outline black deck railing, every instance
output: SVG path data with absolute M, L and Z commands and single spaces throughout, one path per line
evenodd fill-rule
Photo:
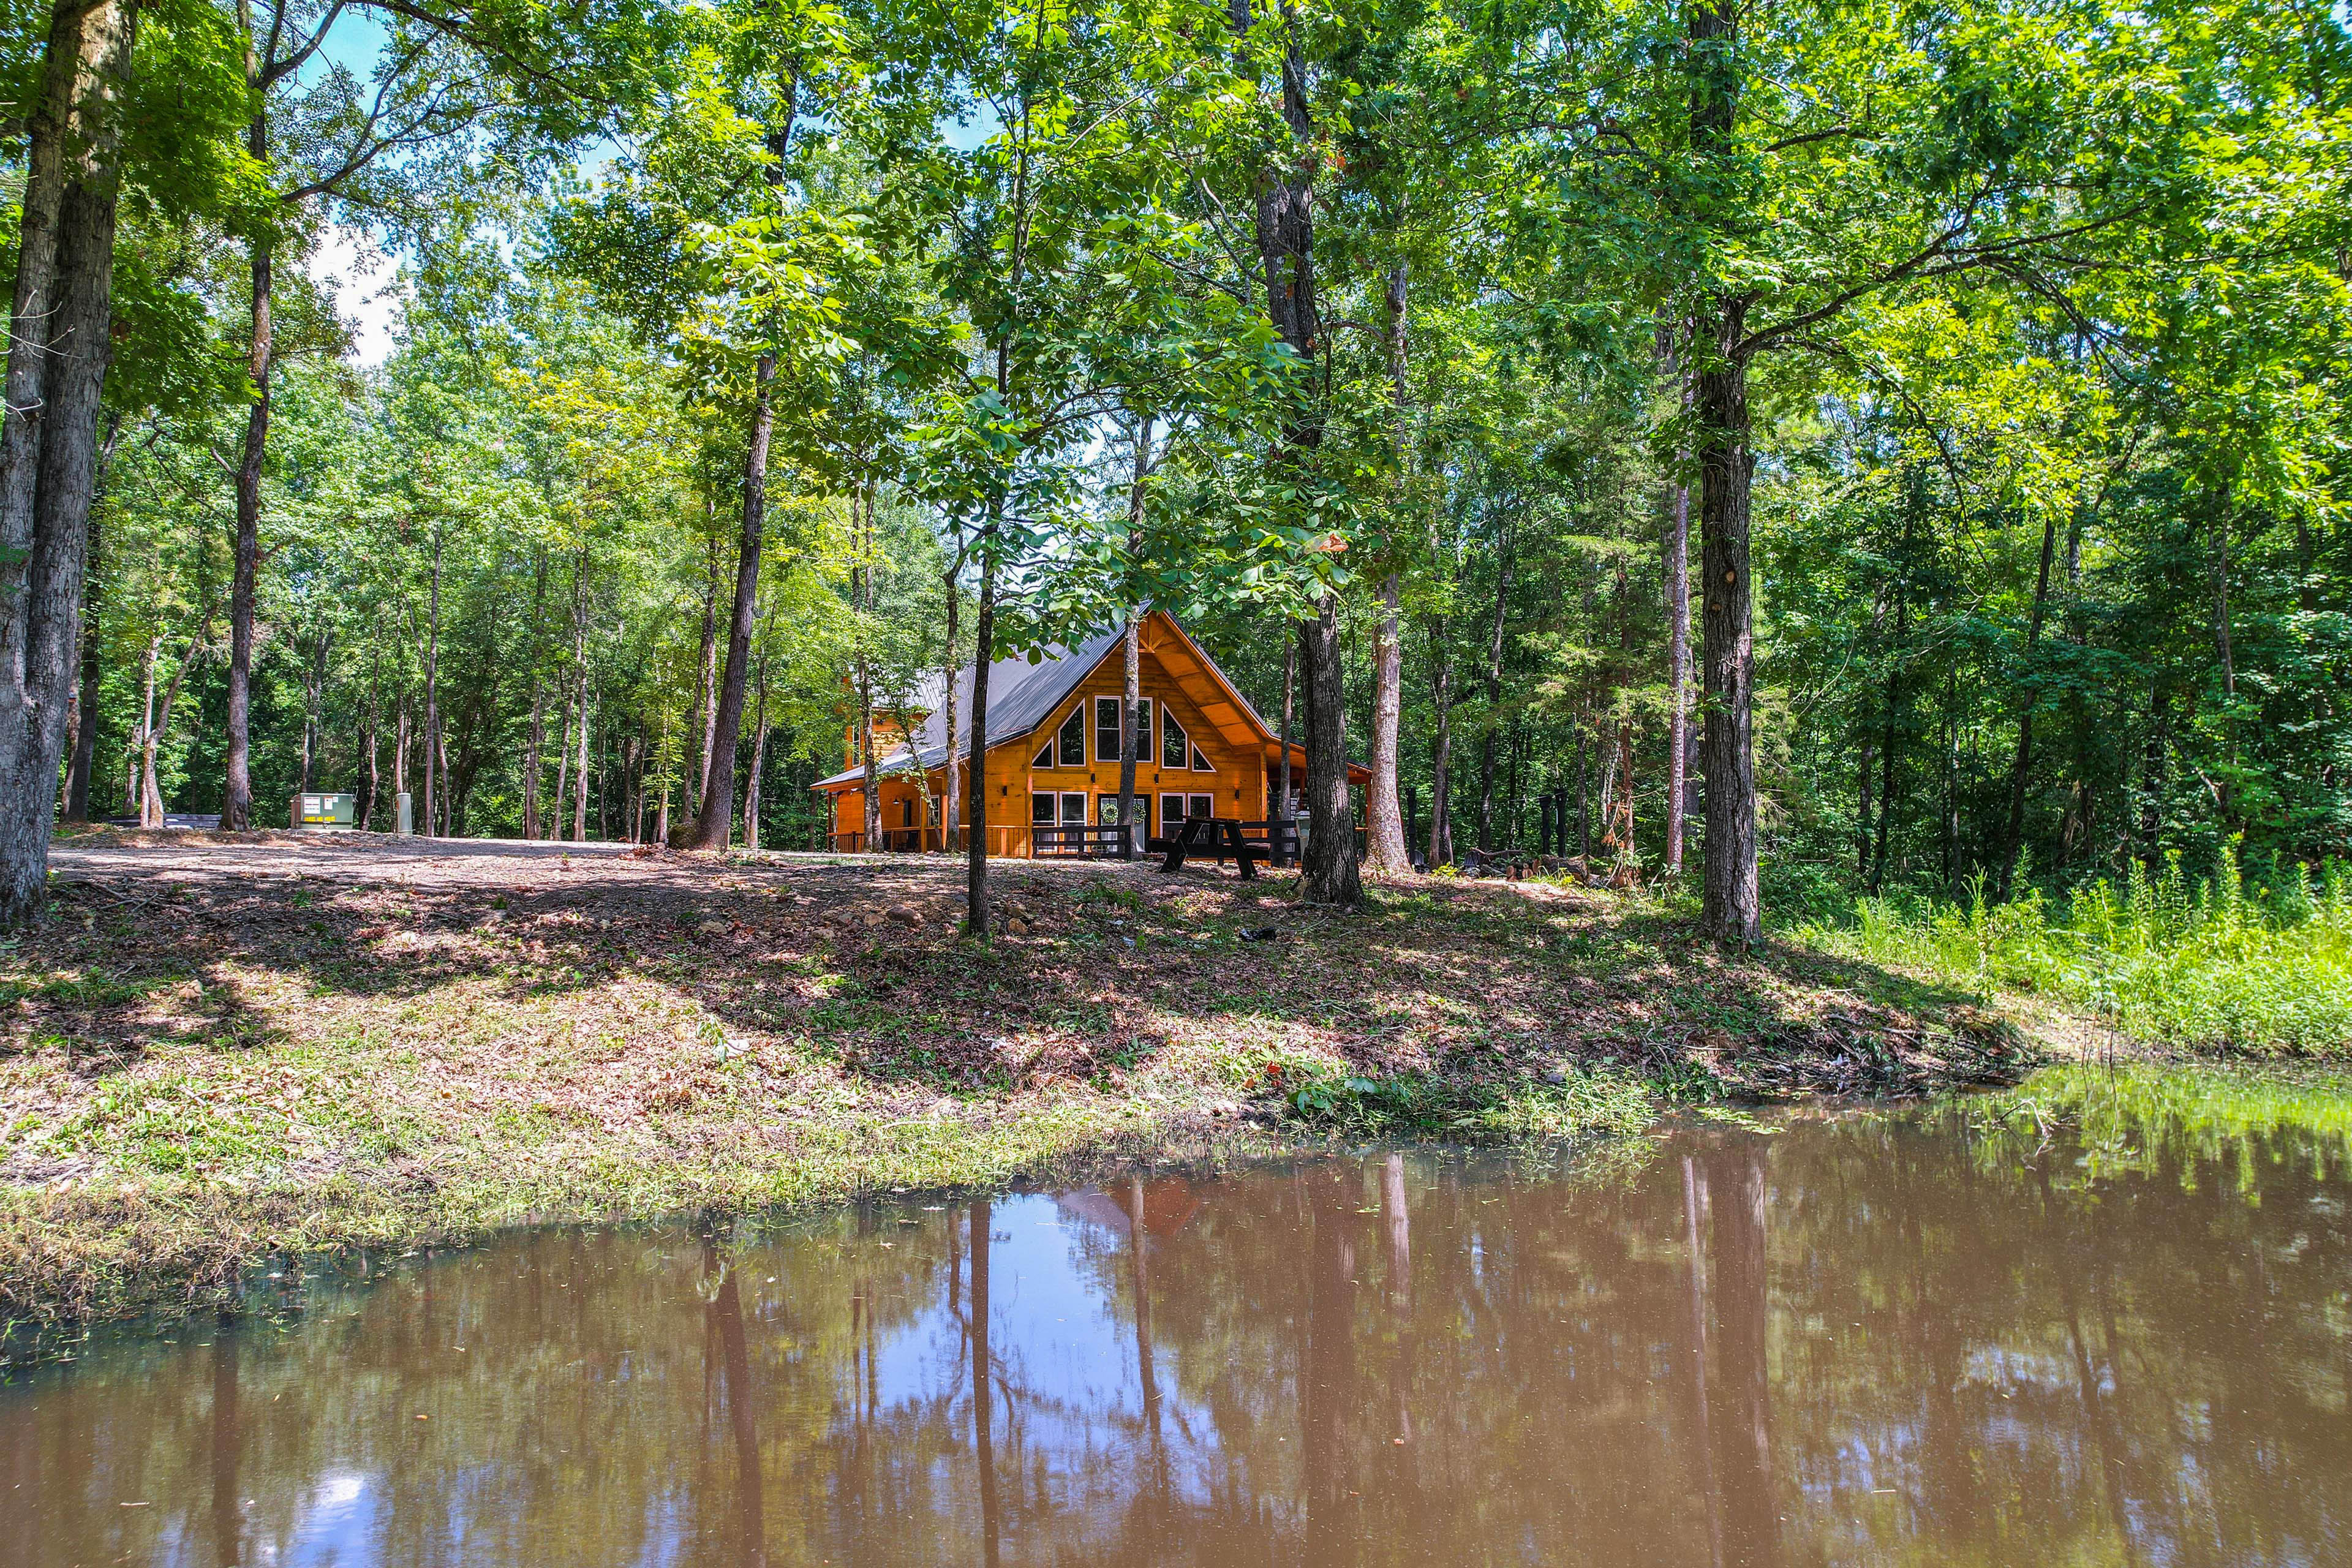
M 1080 824 L 1058 825 L 1038 825 L 1031 826 L 1033 854 L 1041 857 L 1098 858 L 1127 858 L 1133 829 L 1124 825 L 1092 826 Z

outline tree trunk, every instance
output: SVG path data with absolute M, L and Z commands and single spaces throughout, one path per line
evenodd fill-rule
M 131 0 L 98 0 L 86 10 L 54 12 L 42 95 L 30 124 L 5 415 L 0 416 L 0 929 L 30 923 L 45 886 L 70 685 L 81 645 L 81 598 L 104 379 L 111 344 L 111 296 L 117 185 L 114 100 L 128 65 L 137 15 Z
M 861 563 L 853 573 L 852 592 L 860 617 L 856 649 L 854 657 L 855 682 L 859 702 L 857 740 L 862 773 L 862 849 L 868 854 L 882 852 L 878 763 L 876 753 L 874 679 L 870 653 L 866 640 L 871 634 L 874 605 L 870 491 L 861 483 L 851 497 L 854 532 Z
M 562 723 L 558 744 L 558 775 L 546 823 L 546 838 L 550 841 L 560 840 L 570 778 L 570 765 L 572 741 L 572 720 L 570 704 L 559 700 Z
M 1694 406 L 1701 489 L 1705 721 L 1701 743 L 1706 831 L 1701 928 L 1717 943 L 1747 946 L 1761 941 L 1753 738 L 1752 588 L 1748 548 L 1751 457 L 1745 335 L 1748 297 L 1718 290 L 1706 300 L 1706 344 L 1694 332 Z M 1710 162 L 1732 159 L 1742 66 L 1737 56 L 1737 12 L 1728 0 L 1701 0 L 1685 13 L 1692 48 L 1690 127 L 1693 151 Z
M 428 636 L 425 674 L 425 709 L 421 739 L 425 753 L 421 819 L 424 834 L 434 837 L 436 829 L 436 803 L 440 794 L 446 794 L 446 780 L 441 770 L 440 721 L 437 701 L 437 643 L 443 557 L 443 529 L 436 520 L 434 530 L 428 609 Z
M 1401 579 L 1393 568 L 1383 580 L 1381 591 L 1382 608 L 1376 636 L 1368 810 L 1367 864 L 1377 872 L 1394 876 L 1411 870 L 1411 858 L 1399 802 L 1399 747 L 1402 709 Z M 1409 264 L 1400 259 L 1389 271 L 1386 289 L 1387 343 L 1401 500 L 1410 501 L 1411 447 L 1407 421 L 1409 393 Z
M 712 509 L 707 501 L 705 525 L 706 580 L 701 618 L 696 717 L 702 742 L 694 797 L 698 805 L 708 791 L 715 736 L 716 712 L 712 699 L 717 673 L 715 624 L 718 575 L 716 540 L 710 514 Z
M 161 823 L 148 821 L 146 781 L 147 775 L 148 738 L 152 732 L 155 704 L 155 672 L 162 639 L 160 634 L 150 638 L 142 660 L 142 701 L 141 718 L 133 734 L 133 752 L 126 769 L 130 809 L 135 812 L 142 827 L 160 826 Z
M 1142 853 L 1147 836 L 1136 829 L 1136 778 L 1139 763 L 1138 711 L 1140 700 L 1139 622 L 1136 608 L 1129 607 L 1122 639 L 1123 674 L 1119 773 L 1119 821 L 1124 826 L 1126 857 L 1132 859 Z M 1151 421 L 1148 416 L 1137 418 L 1129 500 L 1128 550 L 1131 559 L 1139 554 L 1151 450 Z
M 2017 744 L 2012 762 L 2003 857 L 1996 894 L 1998 901 L 2008 901 L 2023 841 L 2026 793 L 2032 757 L 2034 710 L 2038 694 L 2032 679 L 2039 641 L 2042 630 L 2056 542 L 2056 512 L 2046 513 L 2035 590 L 2031 610 L 2024 663 L 2029 676 L 2025 685 L 2025 706 L 2020 719 Z
M 769 731 L 767 717 L 768 657 L 763 649 L 756 666 L 756 696 L 754 703 L 752 727 L 753 742 L 744 794 L 742 840 L 745 849 L 755 852 L 760 848 L 759 818 L 764 755 Z
M 1667 876 L 1680 876 L 1685 852 L 1685 813 L 1689 747 L 1690 623 L 1688 570 L 1689 490 L 1679 473 L 1681 457 L 1676 476 L 1665 487 L 1663 500 L 1664 524 L 1662 545 L 1668 639 L 1668 775 L 1665 811 L 1664 869 Z M 1679 401 L 1687 408 L 1689 386 L 1675 353 L 1675 327 L 1662 322 L 1659 331 L 1662 365 L 1679 389 Z
M 946 647 L 943 670 L 944 736 L 942 829 L 941 849 L 950 852 L 958 847 L 961 805 L 958 751 L 957 679 L 960 672 L 957 654 L 960 605 L 958 582 L 963 556 L 959 547 L 957 558 L 945 574 L 946 605 Z
M 1373 871 L 1394 876 L 1411 870 L 1411 855 L 1401 809 L 1399 785 L 1402 662 L 1400 574 L 1392 571 L 1384 578 L 1381 591 L 1382 608 L 1376 635 L 1370 768 L 1368 790 L 1368 837 L 1366 858 Z
M 1292 636 L 1286 637 L 1280 725 L 1277 792 L 1279 798 L 1274 816 L 1286 821 L 1293 816 L 1293 788 L 1292 743 L 1297 656 L 1297 627 L 1294 623 Z
M 141 819 L 142 827 L 160 828 L 164 826 L 165 809 L 161 795 L 156 770 L 161 741 L 169 731 L 172 712 L 185 679 L 200 652 L 209 630 L 209 626 L 192 635 L 169 683 L 161 695 L 160 703 L 151 704 L 152 719 L 145 728 L 142 748 Z M 151 669 L 150 689 L 152 692 Z
M 1290 134 L 1286 156 L 1272 158 L 1255 180 L 1255 233 L 1265 282 L 1268 320 L 1276 335 L 1308 364 L 1318 363 L 1320 348 L 1313 241 L 1314 180 L 1324 158 L 1309 108 L 1305 60 L 1297 32 L 1287 17 L 1280 74 L 1280 110 Z M 1311 826 L 1301 893 L 1308 902 L 1352 906 L 1361 900 L 1345 766 L 1343 674 L 1335 596 L 1327 592 L 1299 633 L 1299 655 L 1307 697 L 1307 798 Z M 1303 466 L 1319 450 L 1323 434 L 1323 412 L 1310 403 L 1288 416 L 1271 460 L 1284 467 Z M 1253 25 L 1248 0 L 1234 0 L 1229 15 L 1236 31 L 1245 34 Z
M 988 693 L 995 605 L 996 565 L 993 553 L 1001 499 L 992 500 L 991 515 L 981 536 L 982 576 L 975 622 L 974 675 L 971 689 L 971 763 L 967 772 L 967 910 L 965 933 L 982 943 L 989 940 L 989 909 L 987 878 L 987 800 L 985 795 Z M 1002 376 L 1003 349 L 999 348 L 1000 380 Z
M 85 562 L 79 689 L 72 700 L 68 727 L 69 742 L 63 817 L 67 823 L 82 824 L 90 821 L 89 803 L 94 763 L 101 648 L 97 613 L 96 584 L 99 571 L 100 524 L 94 516 L 88 524 L 88 540 Z
M 1433 742 L 1431 819 L 1426 848 L 1426 861 L 1431 869 L 1451 862 L 1454 857 L 1451 835 L 1451 672 L 1444 642 L 1443 617 L 1432 614 L 1425 621 L 1425 633 L 1430 653 L 1432 700 L 1434 721 Z
M 576 680 L 572 725 L 576 747 L 572 841 L 584 844 L 589 788 L 588 675 L 585 658 L 585 605 L 583 596 L 575 627 Z
M 1361 900 L 1346 763 L 1337 595 L 1328 593 L 1319 600 L 1314 618 L 1301 623 L 1300 637 L 1305 647 L 1307 786 L 1310 834 L 1303 858 L 1302 891 L 1307 902 L 1352 907 Z
M 710 774 L 693 833 L 692 847 L 717 852 L 727 847 L 735 803 L 735 760 L 750 663 L 750 647 L 755 620 L 764 527 L 765 483 L 773 425 L 773 389 L 778 360 L 772 349 L 759 355 L 755 367 L 755 399 L 744 468 L 742 520 L 727 658 L 717 707 Z M 772 188 L 781 187 L 797 103 L 797 79 L 789 85 L 782 105 L 782 121 L 765 137 L 770 159 L 764 176 Z
M 1494 850 L 1493 805 L 1496 759 L 1495 740 L 1501 706 L 1501 671 L 1509 582 L 1513 564 L 1514 532 L 1512 514 L 1506 510 L 1498 552 L 1495 605 L 1491 625 L 1486 678 L 1486 713 L 1481 738 L 1478 846 L 1483 854 Z
M 250 247 L 250 334 L 246 371 L 257 395 L 248 414 L 235 487 L 236 522 L 231 600 L 231 653 L 227 691 L 226 773 L 220 830 L 239 831 L 250 826 L 249 717 L 262 476 L 271 408 L 273 258 L 269 237 L 255 238 Z M 248 123 L 247 148 L 257 160 L 268 159 L 267 115 L 257 111 Z M 429 761 L 426 777 L 428 824 L 433 776 Z

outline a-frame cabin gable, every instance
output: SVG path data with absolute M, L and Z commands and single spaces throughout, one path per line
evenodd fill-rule
M 1114 748 L 1100 744 L 1124 688 L 1124 638 L 1115 627 L 1038 662 L 1000 659 L 991 671 L 990 744 L 979 768 L 989 800 L 990 854 L 1031 854 L 1033 824 L 1102 824 L 1114 816 L 1121 768 Z M 1150 704 L 1150 732 L 1140 741 L 1135 787 L 1152 833 L 1163 832 L 1176 802 L 1189 814 L 1261 820 L 1268 815 L 1280 739 L 1211 658 L 1166 612 L 1153 611 L 1139 626 L 1140 695 Z M 934 802 L 947 785 L 937 710 L 919 728 L 919 764 L 904 752 L 883 759 L 878 781 L 885 837 L 891 848 L 940 847 L 936 810 L 924 821 L 923 782 Z M 835 843 L 847 848 L 862 839 L 861 773 L 854 769 L 820 781 L 815 787 L 832 797 Z M 970 668 L 958 678 L 959 739 L 968 755 Z M 1180 763 L 1171 744 L 1168 720 L 1184 735 Z M 1065 752 L 1060 737 L 1075 719 L 1074 743 Z M 1293 742 L 1294 766 L 1303 772 L 1303 750 Z M 1351 763 L 1351 783 L 1369 776 Z

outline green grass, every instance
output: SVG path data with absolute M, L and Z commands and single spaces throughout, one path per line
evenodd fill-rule
M 2233 858 L 2217 877 L 2189 886 L 2175 858 L 2153 882 L 2137 868 L 2120 890 L 2104 880 L 2074 891 L 2061 905 L 2035 891 L 2005 904 L 1988 902 L 1980 882 L 1967 904 L 1863 899 L 1849 922 L 1807 922 L 1791 932 L 1797 941 L 1840 956 L 1905 970 L 1933 981 L 1993 993 L 2044 994 L 2084 1009 L 2138 1038 L 2204 1049 L 2263 1053 L 2332 1053 L 2352 1049 L 2352 868 L 2331 861 L 2317 889 L 2299 866 L 2282 886 L 2248 894 Z

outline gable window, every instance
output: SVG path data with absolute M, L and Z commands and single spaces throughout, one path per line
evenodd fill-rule
M 1055 741 L 1049 739 L 1033 759 L 1032 764 L 1033 768 L 1050 768 L 1055 765 Z
M 1135 728 L 1136 745 L 1139 765 L 1149 763 L 1153 751 L 1152 700 L 1147 697 L 1139 699 L 1136 707 Z
M 1116 696 L 1095 698 L 1096 758 L 1099 763 L 1117 763 L 1120 758 L 1121 720 L 1122 700 Z
M 1189 738 L 1172 712 L 1163 712 L 1161 719 L 1160 766 L 1170 769 L 1184 769 L 1187 765 Z
M 1194 745 L 1191 750 L 1192 767 L 1194 771 L 1213 772 L 1213 766 L 1200 748 Z
M 1060 730 L 1057 742 L 1059 764 L 1066 767 L 1082 767 L 1086 765 L 1086 758 L 1083 708 L 1073 710 Z

